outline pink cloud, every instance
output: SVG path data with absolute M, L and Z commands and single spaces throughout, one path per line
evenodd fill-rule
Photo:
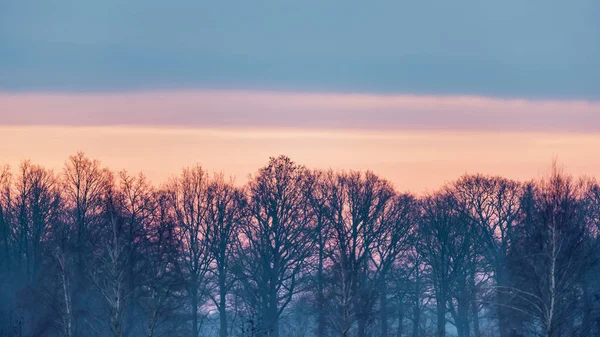
M 405 129 L 486 130 L 518 131 L 525 130 L 600 132 L 600 102 L 580 101 L 505 99 L 468 96 L 432 96 L 263 92 L 259 91 L 227 91 L 194 90 L 188 91 L 166 91 L 126 93 L 62 94 L 30 93 L 24 94 L 0 93 L 0 124 L 11 125 L 145 125 L 168 126 L 255 126 L 264 127 L 275 126 L 321 128 Z

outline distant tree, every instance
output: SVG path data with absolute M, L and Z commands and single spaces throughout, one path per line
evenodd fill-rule
M 15 277 L 15 270 L 13 262 L 14 258 L 13 254 L 14 240 L 14 216 L 12 190 L 12 173 L 8 165 L 1 165 L 0 168 L 0 297 L 6 299 L 0 302 L 0 325 L 6 328 L 0 328 L 0 336 L 4 336 L 5 331 L 13 324 L 12 319 L 12 314 L 14 286 L 13 285 Z
M 453 186 L 453 193 L 460 202 L 462 210 L 478 228 L 473 228 L 475 234 L 479 235 L 482 253 L 485 258 L 485 264 L 490 266 L 495 284 L 500 288 L 508 285 L 507 256 L 515 238 L 515 231 L 521 211 L 521 204 L 522 188 L 520 184 L 514 181 L 500 177 L 491 177 L 480 175 L 468 175 L 460 178 Z M 503 305 L 496 306 L 499 322 L 500 337 L 508 337 L 511 330 L 516 327 L 509 320 L 510 313 Z M 505 293 L 496 291 L 494 303 L 498 304 L 506 302 Z M 479 330 L 478 310 L 472 309 L 475 331 Z M 472 268 L 471 283 L 474 288 L 476 281 L 476 268 Z M 475 260 L 471 262 L 477 263 L 478 256 L 473 256 Z M 475 297 L 472 305 L 477 307 Z
M 56 266 L 56 276 L 59 286 L 59 292 L 57 300 L 57 311 L 60 316 L 58 324 L 64 337 L 73 337 L 75 328 L 75 321 L 73 305 L 73 287 L 72 283 L 73 277 L 73 242 L 73 238 L 69 229 L 63 222 L 55 223 L 54 236 L 54 246 L 50 250 Z
M 179 249 L 178 255 L 187 289 L 187 294 L 191 308 L 191 316 L 192 324 L 191 337 L 197 337 L 199 333 L 199 310 L 208 285 L 208 276 L 212 259 L 209 249 L 209 244 L 207 234 L 208 195 L 209 179 L 208 175 L 200 165 L 183 169 L 181 176 L 173 179 L 167 187 L 171 209 L 177 224 L 176 236 Z
M 580 300 L 576 291 L 580 282 L 594 264 L 594 255 L 595 245 L 586 245 L 586 240 L 589 236 L 585 218 L 586 191 L 583 184 L 566 175 L 554 166 L 549 176 L 530 186 L 524 198 L 524 213 L 519 238 L 519 244 L 511 247 L 509 265 L 513 282 L 510 286 L 499 289 L 510 295 L 511 300 L 503 304 L 523 316 L 530 324 L 530 331 L 546 337 L 569 336 L 575 335 L 577 308 L 577 304 Z
M 380 232 L 377 240 L 376 251 L 371 261 L 375 271 L 374 275 L 379 286 L 378 292 L 380 296 L 379 307 L 381 330 L 381 336 L 385 337 L 389 336 L 388 318 L 388 299 L 389 295 L 388 286 L 388 281 L 389 275 L 399 257 L 406 254 L 410 249 L 411 240 L 414 233 L 414 226 L 418 219 L 418 205 L 415 198 L 411 195 L 407 194 L 397 194 L 393 197 L 391 205 L 386 210 L 380 220 Z
M 219 336 L 224 337 L 229 336 L 228 317 L 227 318 L 228 309 L 227 298 L 235 282 L 232 268 L 235 250 L 235 244 L 244 221 L 246 221 L 247 205 L 246 196 L 242 190 L 225 181 L 223 176 L 216 176 L 209 184 L 207 192 L 206 236 L 208 247 L 208 253 L 212 258 L 211 273 L 215 278 L 216 292 L 210 295 L 219 312 Z
M 600 274 L 600 237 L 600 185 L 594 180 L 588 178 L 585 184 L 586 188 L 585 201 L 585 210 L 587 233 L 585 241 L 586 247 L 590 254 L 591 265 L 586 274 L 580 278 L 581 298 L 580 303 L 581 317 L 581 325 L 578 330 L 579 336 L 597 335 L 600 334 L 600 278 L 596 277 Z
M 143 282 L 142 278 L 143 274 L 141 270 L 144 266 L 143 247 L 144 242 L 144 237 L 153 220 L 155 208 L 154 192 L 144 175 L 140 173 L 134 176 L 129 174 L 125 170 L 118 172 L 118 191 L 116 191 L 120 206 L 120 216 L 123 222 L 122 235 L 123 244 L 128 254 L 125 275 L 126 291 L 129 295 L 130 300 L 125 313 L 125 321 L 129 323 L 125 327 L 124 334 L 140 334 L 142 329 L 136 322 L 135 313 L 138 309 L 137 305 L 139 296 L 138 291 Z
M 78 271 L 82 276 L 88 272 L 84 267 L 84 263 L 86 258 L 85 252 L 89 251 L 90 238 L 93 237 L 93 231 L 97 230 L 102 219 L 105 202 L 104 198 L 113 184 L 113 177 L 111 172 L 107 168 L 102 168 L 99 161 L 90 159 L 81 152 L 69 157 L 65 164 L 63 171 L 64 196 L 68 214 L 68 220 L 72 225 L 72 229 L 76 234 L 77 257 Z
M 412 198 L 406 195 L 396 196 L 390 183 L 369 172 L 362 174 L 358 172 L 336 174 L 330 173 L 328 180 L 327 206 L 329 211 L 332 234 L 327 254 L 332 264 L 333 279 L 330 294 L 332 300 L 331 320 L 334 327 L 342 336 L 347 336 L 354 323 L 357 322 L 357 333 L 359 337 L 366 336 L 367 322 L 373 318 L 373 309 L 380 293 L 385 293 L 385 276 L 392 266 L 395 259 L 403 249 L 410 230 Z M 383 316 L 387 325 L 387 319 L 384 309 Z
M 107 197 L 103 199 L 106 201 L 106 209 L 105 213 L 107 224 L 104 228 L 107 231 L 103 233 L 105 245 L 103 249 L 95 250 L 93 259 L 95 267 L 89 270 L 90 278 L 99 291 L 104 302 L 108 310 L 108 316 L 109 330 L 112 337 L 123 337 L 125 309 L 130 305 L 131 290 L 127 288 L 127 275 L 128 267 L 131 262 L 132 252 L 132 248 L 127 245 L 125 222 L 122 216 L 123 212 L 122 208 L 123 204 L 114 191 L 109 191 Z
M 11 259 L 12 223 L 11 219 L 12 207 L 11 189 L 12 185 L 12 176 L 9 165 L 0 166 L 0 275 L 6 275 L 11 269 L 10 261 Z
M 329 209 L 327 205 L 327 184 L 328 178 L 333 173 L 315 170 L 310 172 L 307 176 L 309 189 L 308 194 L 308 201 L 314 225 L 315 235 L 315 252 L 313 258 L 314 264 L 316 268 L 311 284 L 315 286 L 313 288 L 316 304 L 316 312 L 317 320 L 316 337 L 326 337 L 327 322 L 326 301 L 325 289 L 326 283 L 326 277 L 325 273 L 328 244 L 330 240 L 331 230 Z
M 141 241 L 142 267 L 140 272 L 141 280 L 139 300 L 145 321 L 147 337 L 154 337 L 161 326 L 168 326 L 171 320 L 176 324 L 180 322 L 176 319 L 177 312 L 180 308 L 180 298 L 176 294 L 181 292 L 183 286 L 178 266 L 176 223 L 167 194 L 163 191 L 153 192 L 153 208 L 151 221 L 144 224 L 144 233 Z
M 13 184 L 10 183 L 8 171 L 4 171 L 4 189 L 1 193 L 3 213 L 7 259 L 5 266 L 10 267 L 3 276 L 4 281 L 0 282 L 3 300 L 7 314 L 11 315 L 20 310 L 21 333 L 26 334 L 42 333 L 48 329 L 54 320 L 53 314 L 45 303 L 36 303 L 38 297 L 46 297 L 44 289 L 47 285 L 44 270 L 46 264 L 44 259 L 46 250 L 51 244 L 49 238 L 53 224 L 60 218 L 61 206 L 60 188 L 56 175 L 51 171 L 27 161 L 23 161 L 14 177 Z
M 245 289 L 246 300 L 257 307 L 259 336 L 279 337 L 278 319 L 306 279 L 303 273 L 312 253 L 314 229 L 308 206 L 307 171 L 303 166 L 298 165 L 285 156 L 275 158 L 271 158 L 269 164 L 258 171 L 248 184 L 250 219 L 241 230 L 238 271 L 240 281 Z
M 420 247 L 425 261 L 431 269 L 431 279 L 435 297 L 437 328 L 436 336 L 441 337 L 446 336 L 446 316 L 449 310 L 452 312 L 459 336 L 469 336 L 468 312 L 469 304 L 465 279 L 471 256 L 474 242 L 469 222 L 460 211 L 460 206 L 456 198 L 445 189 L 438 193 L 427 197 L 422 200 L 422 209 L 421 220 L 419 225 Z M 454 304 L 455 300 L 458 307 L 455 313 Z
M 409 252 L 406 256 L 407 267 L 408 267 L 406 278 L 400 278 L 400 280 L 405 280 L 406 288 L 400 288 L 396 291 L 405 292 L 409 302 L 409 306 L 412 310 L 412 314 L 409 319 L 412 323 L 412 337 L 419 337 L 423 335 L 423 326 L 425 315 L 429 303 L 428 294 L 428 286 L 429 270 L 421 253 L 420 244 L 418 238 L 414 241 L 414 249 Z M 398 329 L 397 337 L 402 337 L 402 329 Z
M 68 158 L 64 166 L 61 178 L 64 204 L 64 223 L 73 239 L 69 244 L 69 249 L 63 251 L 64 254 L 73 255 L 75 263 L 71 271 L 66 273 L 74 278 L 67 283 L 72 287 L 71 307 L 73 315 L 73 335 L 78 336 L 89 330 L 83 326 L 88 326 L 91 319 L 92 309 L 91 303 L 95 303 L 89 284 L 89 269 L 94 250 L 104 243 L 94 238 L 100 237 L 104 230 L 106 201 L 104 199 L 114 184 L 113 175 L 107 168 L 103 168 L 98 160 L 89 159 L 82 151 Z M 64 256 L 64 261 L 70 261 L 72 256 Z
M 309 170 L 284 156 L 273 158 L 241 187 L 217 174 L 212 178 L 199 165 L 187 168 L 158 190 L 143 176 L 111 171 L 79 152 L 68 159 L 60 175 L 27 160 L 13 170 L 0 165 L 0 337 L 24 336 L 75 337 L 81 336 L 150 337 L 209 336 L 265 337 L 292 336 L 423 337 L 455 334 L 459 337 L 583 337 L 600 335 L 600 185 L 592 178 L 575 179 L 556 168 L 543 179 L 522 183 L 495 176 L 468 175 L 421 198 L 396 192 L 389 182 L 370 172 Z
M 19 259 L 24 259 L 22 269 L 26 276 L 29 283 L 33 285 L 37 282 L 38 274 L 42 264 L 43 245 L 48 231 L 52 223 L 56 222 L 60 216 L 61 204 L 61 197 L 58 181 L 54 173 L 25 160 L 21 165 L 15 186 L 15 192 L 16 196 L 15 205 L 17 212 L 17 225 L 15 233 L 18 239 L 18 253 Z

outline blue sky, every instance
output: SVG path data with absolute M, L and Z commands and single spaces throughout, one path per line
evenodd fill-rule
M 415 1 L 342 1 L 310 0 L 298 1 L 102 0 L 0 0 L 0 91 L 11 92 L 43 91 L 48 92 L 150 90 L 203 88 L 214 89 L 271 90 L 311 92 L 348 92 L 441 95 L 473 95 L 506 98 L 599 100 L 600 96 L 600 0 L 591 0 Z

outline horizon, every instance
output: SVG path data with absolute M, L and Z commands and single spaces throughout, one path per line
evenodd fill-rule
M 160 186 L 181 172 L 182 168 L 198 164 L 210 173 L 220 173 L 235 180 L 236 186 L 245 184 L 248 178 L 267 162 L 270 157 L 285 155 L 309 169 L 371 171 L 389 181 L 399 190 L 421 195 L 434 191 L 466 174 L 477 174 L 506 177 L 521 182 L 538 179 L 547 173 L 554 159 L 570 174 L 579 177 L 599 178 L 600 158 L 588 155 L 600 147 L 600 137 L 592 133 L 569 132 L 437 131 L 313 130 L 301 128 L 200 128 L 133 126 L 31 126 L 0 126 L 0 133 L 22 146 L 26 143 L 37 144 L 24 154 L 10 142 L 0 142 L 0 165 L 9 164 L 14 172 L 22 160 L 29 160 L 60 173 L 67 157 L 80 151 L 115 172 L 126 170 L 130 173 L 142 173 L 156 186 Z

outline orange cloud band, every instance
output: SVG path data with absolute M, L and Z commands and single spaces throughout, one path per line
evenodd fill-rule
M 269 127 L 276 126 L 309 128 L 408 129 L 531 131 L 555 131 L 600 132 L 600 102 L 590 101 L 578 101 L 506 99 L 464 96 L 433 96 L 265 92 L 257 91 L 227 91 L 192 90 L 184 91 L 129 92 L 125 93 L 22 93 L 0 93 L 0 124 L 11 125 L 124 125 L 181 126 L 240 126 Z

